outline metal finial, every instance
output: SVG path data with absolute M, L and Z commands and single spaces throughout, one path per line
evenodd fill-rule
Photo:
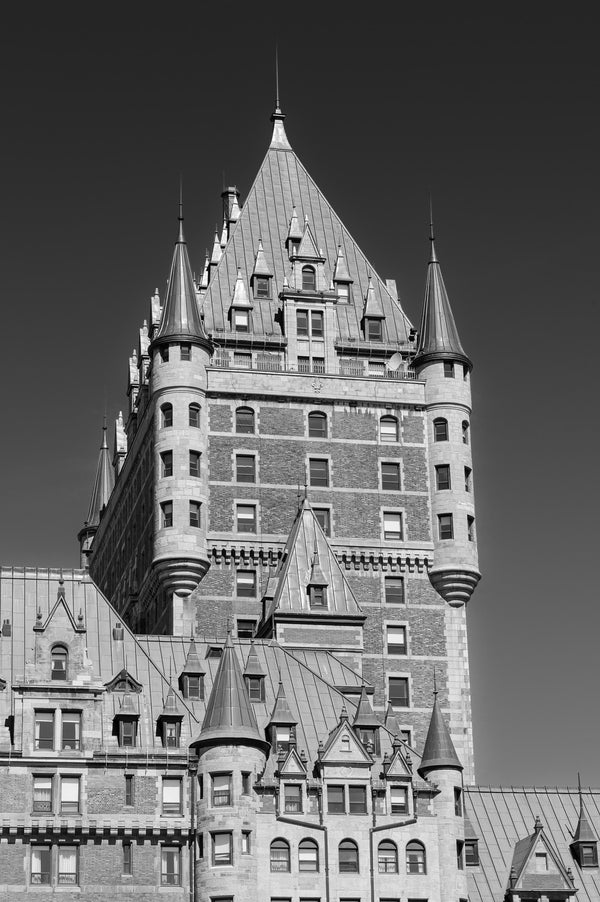
M 280 112 L 279 84 L 279 77 L 278 54 L 278 45 L 276 41 L 275 54 L 275 67 L 276 89 L 276 111 Z
M 182 174 L 180 173 L 179 200 L 179 212 L 178 216 L 179 226 L 179 231 L 178 242 L 181 243 L 185 241 L 183 229 L 183 185 Z
M 304 499 L 307 500 L 308 498 L 308 483 L 305 475 L 304 488 Z
M 431 243 L 431 251 L 430 262 L 437 262 L 437 258 L 435 248 L 435 239 L 434 228 L 433 215 L 432 196 L 430 192 L 429 197 L 429 239 Z
M 437 698 L 438 692 L 437 686 L 436 669 L 435 665 L 434 664 L 433 673 L 433 690 L 434 698 Z

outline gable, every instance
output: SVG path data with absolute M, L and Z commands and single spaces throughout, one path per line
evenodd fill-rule
M 299 757 L 295 748 L 291 748 L 282 766 L 279 767 L 279 772 L 281 776 L 293 776 L 306 777 L 306 769 Z
M 357 737 L 345 717 L 332 733 L 320 756 L 321 764 L 326 764 L 363 766 L 372 764 L 373 760 Z

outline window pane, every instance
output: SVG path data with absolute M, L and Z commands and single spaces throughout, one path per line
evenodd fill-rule
M 180 852 L 178 848 L 168 848 L 164 847 L 161 851 L 161 885 L 180 885 Z
M 349 807 L 350 813 L 366 813 L 367 808 L 366 803 L 366 787 L 362 786 L 349 786 Z
M 313 511 L 318 522 L 326 536 L 331 536 L 330 523 L 330 509 L 314 508 L 313 507 Z
M 382 341 L 382 321 L 379 319 L 366 319 L 367 333 L 367 339 L 373 341 Z
M 302 794 L 300 785 L 294 784 L 289 784 L 284 786 L 284 806 L 286 812 L 302 812 Z
M 79 749 L 80 745 L 80 714 L 77 712 L 62 712 L 62 749 Z
M 180 359 L 183 361 L 187 361 L 191 360 L 191 345 L 182 343 L 180 346 Z
M 315 412 L 308 415 L 308 429 L 309 437 L 320 438 L 327 438 L 327 416 L 323 413 Z
M 329 463 L 327 460 L 313 459 L 309 459 L 309 469 L 310 485 L 313 486 L 325 487 L 329 485 Z
M 163 428 L 170 427 L 173 425 L 173 409 L 171 404 L 165 404 L 161 406 L 161 424 Z
M 65 885 L 77 885 L 77 849 L 73 847 L 59 847 L 58 854 L 58 884 Z
M 189 522 L 191 527 L 199 528 L 201 524 L 201 506 L 200 502 L 194 501 L 189 501 Z
M 408 678 L 405 677 L 389 678 L 389 700 L 393 707 L 409 707 L 408 688 Z
M 61 647 L 53 649 L 52 654 L 51 674 L 52 680 L 65 680 L 67 675 L 67 653 L 66 649 Z
M 399 626 L 397 627 L 387 626 L 387 648 L 388 654 L 395 655 L 406 655 L 407 651 L 406 634 L 406 626 Z
M 212 778 L 213 793 L 212 802 L 214 806 L 226 806 L 230 805 L 232 801 L 231 784 L 231 774 L 214 774 Z
M 256 510 L 255 506 L 247 505 L 237 505 L 237 530 L 240 532 L 247 532 L 252 533 L 256 532 Z
M 288 843 L 282 840 L 276 840 L 271 843 L 270 852 L 270 868 L 272 872 L 286 872 L 290 871 L 290 849 Z
M 386 603 L 404 604 L 404 579 L 401 577 L 389 577 L 385 579 L 385 599 Z
M 434 442 L 444 441 L 448 441 L 448 422 L 444 419 L 436 419 L 433 424 L 434 432 Z
M 402 539 L 402 523 L 401 514 L 397 513 L 391 513 L 385 512 L 383 516 L 384 522 L 384 539 L 389 541 L 400 540 Z
M 45 811 L 50 812 L 52 809 L 52 777 L 34 777 L 34 784 L 33 807 L 33 811 Z
M 255 483 L 255 457 L 252 455 L 236 455 L 236 478 L 237 482 Z
M 238 408 L 236 411 L 236 433 L 249 434 L 253 434 L 255 429 L 254 424 L 254 411 L 250 408 Z
M 302 290 L 311 291 L 316 291 L 316 276 L 314 268 L 306 266 L 302 270 Z
M 358 850 L 355 844 L 349 841 L 343 841 L 339 846 L 339 868 L 340 872 L 358 872 Z
M 408 813 L 408 791 L 406 786 L 390 786 L 391 814 L 404 814 Z
M 190 476 L 195 477 L 200 477 L 200 462 L 201 456 L 200 452 L 194 450 L 189 452 L 189 472 Z
M 233 315 L 234 327 L 234 331 L 241 332 L 249 332 L 249 312 L 244 310 L 236 310 Z
M 61 777 L 61 812 L 77 812 L 79 809 L 79 794 L 80 782 L 79 777 L 73 778 Z
M 447 378 L 454 378 L 455 374 L 454 367 L 454 363 L 450 361 L 444 361 L 444 376 Z
M 300 336 L 308 336 L 308 311 L 302 310 L 298 310 L 296 315 L 297 323 L 297 334 Z
M 255 296 L 259 298 L 270 298 L 270 280 L 267 278 L 257 277 L 254 284 L 255 286 Z
M 446 490 L 451 488 L 450 477 L 450 465 L 439 465 L 435 467 L 436 475 L 436 486 L 437 490 Z
M 453 539 L 453 518 L 452 514 L 438 514 L 439 536 L 440 541 L 441 540 Z
M 311 332 L 313 338 L 319 338 L 323 337 L 324 333 L 324 322 L 323 313 L 320 311 L 311 311 Z
M 200 427 L 200 407 L 197 405 L 189 405 L 189 424 L 191 427 L 198 428 Z
M 54 712 L 41 712 L 39 711 L 35 713 L 35 744 L 37 749 L 53 749 L 54 745 Z
M 396 442 L 398 439 L 398 421 L 393 417 L 382 417 L 380 421 L 380 442 Z
M 382 491 L 400 491 L 400 465 L 395 463 L 381 463 L 382 483 Z
M 45 884 L 50 884 L 51 868 L 51 850 L 49 846 L 47 847 L 32 847 L 31 854 L 31 883 L 36 885 Z
M 344 786 L 327 786 L 328 808 L 329 813 L 345 813 L 345 790 Z

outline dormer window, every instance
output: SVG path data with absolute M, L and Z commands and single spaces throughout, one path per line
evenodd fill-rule
M 53 647 L 51 655 L 51 676 L 52 680 L 67 680 L 67 669 L 68 653 L 65 647 L 60 645 Z
M 191 699 L 202 700 L 204 697 L 204 690 L 203 675 L 197 674 L 183 674 L 181 682 L 182 682 L 183 694 L 185 698 Z
M 313 266 L 302 266 L 302 290 L 305 291 L 316 292 L 316 272 Z
M 118 743 L 120 747 L 135 747 L 137 740 L 137 718 L 133 717 L 130 718 L 120 717 L 118 721 L 118 729 L 117 733 Z
M 382 320 L 379 318 L 365 318 L 365 327 L 366 339 L 370 341 L 376 341 L 381 342 L 383 334 L 382 329 Z
M 327 608 L 327 587 L 323 586 L 309 586 L 309 602 L 311 608 Z
M 579 863 L 582 868 L 598 868 L 598 861 L 597 844 L 592 842 L 589 843 L 582 843 L 580 846 L 580 859 Z
M 273 732 L 273 737 L 274 741 L 273 745 L 275 751 L 281 750 L 288 751 L 290 746 L 291 736 L 291 731 L 290 726 L 278 726 L 280 725 L 274 727 Z
M 371 747 L 374 754 L 379 754 L 379 731 L 375 728 L 360 727 L 358 730 L 359 738 L 365 749 Z
M 180 722 L 173 720 L 163 720 L 161 725 L 162 727 L 162 739 L 163 747 L 168 748 L 177 748 L 180 744 Z
M 248 333 L 250 330 L 250 312 L 246 310 L 237 309 L 233 311 L 233 323 L 234 331 L 237 332 Z
M 348 303 L 350 300 L 350 285 L 347 283 L 337 283 L 335 285 L 339 301 L 339 302 L 344 303 Z
M 248 695 L 251 702 L 264 702 L 265 698 L 264 681 L 264 677 L 260 676 L 246 676 L 245 678 L 248 692 Z
M 270 278 L 262 276 L 255 276 L 253 280 L 253 288 L 254 296 L 258 299 L 268 299 L 271 297 Z

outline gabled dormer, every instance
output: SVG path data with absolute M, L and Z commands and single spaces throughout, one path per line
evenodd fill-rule
M 380 751 L 380 732 L 381 724 L 373 710 L 367 694 L 366 687 L 363 685 L 360 698 L 355 717 L 353 721 L 353 727 L 357 736 L 368 751 L 372 754 L 379 755 Z
M 326 609 L 328 607 L 327 590 L 329 583 L 322 570 L 320 565 L 318 547 L 317 542 L 315 537 L 315 542 L 311 566 L 310 577 L 307 586 L 307 591 L 310 608 Z
M 119 747 L 132 748 L 137 747 L 138 741 L 138 725 L 140 715 L 138 701 L 129 691 L 125 691 L 121 698 L 113 719 L 113 734 L 117 739 Z
M 172 686 L 169 686 L 162 710 L 157 721 L 157 735 L 161 738 L 164 748 L 180 747 L 181 724 L 184 715 L 179 705 L 178 700 Z
M 126 668 L 122 668 L 109 682 L 105 684 L 106 691 L 110 692 L 141 693 L 144 687 L 128 672 Z
M 33 629 L 35 636 L 35 652 L 32 660 L 26 662 L 26 684 L 50 683 L 57 690 L 64 686 L 70 692 L 74 686 L 87 687 L 98 682 L 94 679 L 92 665 L 87 655 L 85 622 L 82 609 L 75 616 L 67 599 L 62 575 L 59 581 L 55 603 L 45 621 L 39 608 Z
M 292 745 L 283 755 L 278 763 L 277 773 L 280 779 L 288 779 L 305 780 L 308 778 L 307 757 L 305 752 L 299 753 L 295 745 Z
M 333 277 L 333 288 L 337 294 L 339 303 L 349 303 L 351 299 L 352 280 L 349 274 L 345 257 L 341 246 L 339 244 Z
M 291 269 L 290 288 L 292 292 L 297 292 L 304 300 L 312 297 L 316 300 L 321 300 L 323 292 L 330 292 L 330 283 L 325 274 L 325 266 L 326 258 L 317 244 L 308 220 L 306 217 L 301 239 L 291 260 Z
M 184 667 L 179 676 L 179 687 L 184 697 L 193 700 L 204 700 L 204 679 L 205 669 L 201 663 L 195 641 L 192 637 L 188 651 Z
M 527 899 L 551 899 L 555 902 L 564 902 L 574 896 L 577 891 L 571 874 L 562 861 L 557 851 L 545 836 L 544 829 L 538 816 L 535 822 L 534 833 L 515 844 L 509 879 L 504 899 L 516 902 Z
M 291 259 L 295 256 L 302 240 L 303 232 L 299 223 L 295 205 L 292 211 L 292 215 L 289 223 L 288 232 L 285 242 L 286 249 L 289 257 Z
M 255 257 L 253 269 L 251 277 L 251 288 L 255 299 L 260 300 L 269 300 L 272 296 L 272 284 L 273 274 L 267 262 L 263 246 L 262 240 L 259 238 L 257 251 Z
M 410 816 L 413 810 L 412 785 L 412 764 L 409 754 L 398 737 L 394 737 L 391 756 L 387 752 L 383 760 L 383 778 L 385 786 L 386 806 L 387 812 L 394 816 L 406 817 Z
M 238 267 L 238 271 L 229 313 L 231 327 L 232 331 L 243 333 L 250 333 L 252 324 L 251 317 L 253 306 L 250 300 L 248 294 L 245 281 L 242 275 L 242 271 Z
M 363 315 L 361 323 L 365 340 L 383 342 L 383 326 L 385 319 L 385 315 L 381 301 L 374 287 L 372 278 L 370 276 L 367 292 L 364 301 Z
M 247 688 L 250 701 L 256 703 L 265 701 L 265 673 L 259 659 L 253 640 L 250 645 L 250 649 L 243 676 Z

